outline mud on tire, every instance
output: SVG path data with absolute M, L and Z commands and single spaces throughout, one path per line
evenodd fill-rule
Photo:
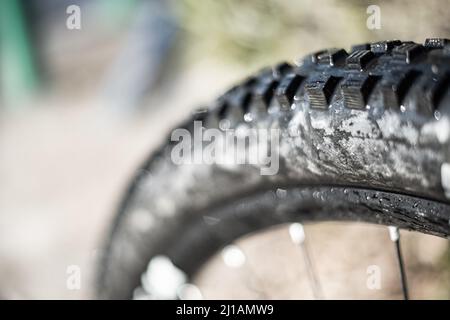
M 241 235 L 275 224 L 293 221 L 347 220 L 391 224 L 408 229 L 444 237 L 449 237 L 450 148 L 450 42 L 445 39 L 427 39 L 423 45 L 412 42 L 388 41 L 353 46 L 349 51 L 342 49 L 328 49 L 308 55 L 296 65 L 284 63 L 262 70 L 231 89 L 215 101 L 209 108 L 196 111 L 181 127 L 192 130 L 194 120 L 200 120 L 206 128 L 218 128 L 221 121 L 228 120 L 232 128 L 274 128 L 280 131 L 279 169 L 276 175 L 261 175 L 257 165 L 223 166 L 219 164 L 201 165 L 175 165 L 170 157 L 173 144 L 169 141 L 153 154 L 136 175 L 122 203 L 101 264 L 99 280 L 99 294 L 101 298 L 131 298 L 149 261 L 156 255 L 164 255 L 189 276 L 193 276 L 201 264 L 220 247 Z

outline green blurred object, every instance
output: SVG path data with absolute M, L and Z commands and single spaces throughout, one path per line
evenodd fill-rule
M 22 1 L 14 0 L 2 0 L 0 3 L 0 40 L 1 88 L 2 102 L 3 108 L 11 106 L 15 107 L 29 97 L 35 90 L 38 84 L 38 79 L 34 62 L 31 44 L 27 31 Z
M 104 12 L 106 20 L 105 19 L 104 23 L 109 23 L 115 26 L 120 25 L 129 21 L 131 16 L 135 13 L 138 6 L 136 5 L 140 2 L 137 0 L 130 0 L 126 1 L 120 0 L 101 0 L 96 3 L 101 10 L 99 11 Z

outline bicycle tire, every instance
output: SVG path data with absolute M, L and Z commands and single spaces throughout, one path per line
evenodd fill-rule
M 447 165 L 450 161 L 450 42 L 445 39 L 427 39 L 424 44 L 394 40 L 353 46 L 348 54 L 344 49 L 328 49 L 308 55 L 296 65 L 284 63 L 263 70 L 228 91 L 214 102 L 210 108 L 198 110 L 180 127 L 192 132 L 194 120 L 202 121 L 206 128 L 219 128 L 221 121 L 228 120 L 231 127 L 275 128 L 280 131 L 279 170 L 275 175 L 261 175 L 261 168 L 256 165 L 227 166 L 216 164 L 190 165 L 175 165 L 170 156 L 175 144 L 170 141 L 155 152 L 138 172 L 123 200 L 102 258 L 99 275 L 98 290 L 100 298 L 129 299 L 140 282 L 140 277 L 152 257 L 163 254 L 190 277 L 218 249 L 241 235 L 284 222 L 336 220 L 363 221 L 389 225 L 443 237 L 450 236 L 449 172 Z M 237 152 L 247 152 L 250 145 Z

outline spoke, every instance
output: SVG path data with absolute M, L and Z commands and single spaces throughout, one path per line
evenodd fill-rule
M 296 245 L 300 247 L 304 259 L 305 265 L 310 282 L 313 293 L 314 298 L 320 300 L 324 299 L 323 292 L 317 276 L 314 267 L 311 256 L 309 252 L 307 244 L 305 242 L 305 234 L 304 229 L 302 224 L 298 223 L 292 223 L 289 228 L 289 232 L 292 240 Z
M 409 300 L 408 287 L 407 281 L 406 272 L 403 259 L 402 254 L 400 243 L 400 233 L 398 227 L 389 227 L 389 232 L 391 240 L 395 243 L 397 259 L 398 263 L 401 281 L 401 283 L 403 294 L 404 300 Z

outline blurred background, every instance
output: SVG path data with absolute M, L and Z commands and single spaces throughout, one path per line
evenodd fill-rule
M 152 0 L 25 0 L 1 0 L 0 8 L 0 298 L 92 298 L 91 285 L 95 269 L 95 259 L 121 196 L 132 174 L 150 151 L 163 141 L 169 130 L 194 108 L 207 103 L 248 74 L 280 60 L 294 61 L 305 54 L 327 47 L 343 47 L 347 49 L 353 44 L 389 39 L 411 40 L 421 43 L 428 37 L 450 37 L 450 0 L 379 1 L 295 0 L 270 1 L 252 0 L 182 0 L 174 1 Z M 444 289 L 426 290 L 419 296 L 449 298 L 448 287 L 449 274 L 441 271 L 448 267 L 448 244 L 436 239 L 440 244 L 425 246 L 412 245 L 420 253 L 415 253 L 416 271 L 422 270 L 436 282 L 445 283 Z M 68 265 L 80 265 L 82 277 L 82 290 L 68 290 L 66 286 Z M 381 28 L 371 30 L 366 26 L 368 5 L 378 5 L 381 10 Z M 278 241 L 265 241 L 268 248 L 277 246 Z M 285 291 L 281 297 L 296 297 L 293 293 Z M 425 253 L 436 260 L 419 259 Z M 437 261 L 440 269 L 430 268 L 431 263 Z M 284 234 L 282 230 L 275 230 L 269 235 Z M 427 282 L 422 274 L 417 281 Z

